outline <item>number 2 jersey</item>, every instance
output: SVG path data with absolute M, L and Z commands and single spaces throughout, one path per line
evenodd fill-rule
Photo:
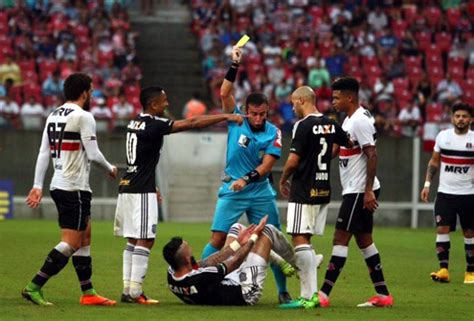
M 293 130 L 293 135 L 290 152 L 297 154 L 300 158 L 298 167 L 293 174 L 289 200 L 291 202 L 302 204 L 325 204 L 330 202 L 330 169 L 332 154 L 332 148 L 334 143 L 343 146 L 347 145 L 349 139 L 346 132 L 333 120 L 321 114 L 311 114 L 295 123 Z
M 164 136 L 170 134 L 173 126 L 173 121 L 168 119 L 162 118 L 141 113 L 127 125 L 126 152 L 127 169 L 119 184 L 119 193 L 156 193 L 155 170 L 160 157 L 160 153 L 163 143 Z
M 65 103 L 52 112 L 48 117 L 44 128 L 40 150 L 36 166 L 34 188 L 42 188 L 44 177 L 48 166 L 49 156 L 51 156 L 54 168 L 54 173 L 50 187 L 51 190 L 59 189 L 67 191 L 91 191 L 89 184 L 90 164 L 90 159 L 97 161 L 99 165 L 103 167 L 110 172 L 113 166 L 107 162 L 99 150 L 96 143 L 96 124 L 94 118 L 91 114 L 75 104 L 71 103 Z
M 434 151 L 440 153 L 441 159 L 440 175 L 438 192 L 455 195 L 467 195 L 474 194 L 474 131 L 470 130 L 464 135 L 460 135 L 456 134 L 454 128 L 441 131 L 437 136 Z
M 367 157 L 363 151 L 363 147 L 370 146 L 375 146 L 376 142 L 376 130 L 374 125 L 375 121 L 369 111 L 360 106 L 351 116 L 347 116 L 344 120 L 342 127 L 349 135 L 354 144 L 353 148 L 347 148 L 341 147 L 339 155 L 339 159 L 341 184 L 343 189 L 342 194 L 364 193 L 367 179 Z M 380 181 L 375 176 L 372 190 L 376 190 L 380 188 Z

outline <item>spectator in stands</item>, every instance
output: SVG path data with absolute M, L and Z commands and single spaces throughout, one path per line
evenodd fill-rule
M 405 63 L 402 56 L 399 53 L 392 63 L 389 67 L 386 74 L 388 79 L 393 79 L 401 77 L 405 77 L 406 74 Z
M 56 46 L 53 42 L 53 38 L 49 34 L 45 34 L 39 38 L 39 42 L 35 44 L 35 49 L 39 56 L 40 57 L 46 59 L 55 57 L 56 50 Z
M 23 116 L 41 116 L 41 118 L 44 114 L 44 108 L 36 99 L 33 95 L 29 97 L 28 101 L 23 104 L 21 108 L 20 114 Z
M 285 78 L 285 71 L 283 59 L 279 56 L 277 56 L 273 65 L 269 67 L 268 74 L 269 79 L 275 86 L 281 83 Z
M 1 83 L 3 83 L 8 79 L 14 80 L 13 81 L 14 85 L 17 86 L 21 85 L 22 83 L 21 71 L 19 66 L 15 61 L 14 63 L 13 58 L 11 55 L 7 55 L 4 62 L 0 65 L 0 79 Z
M 45 107 L 44 112 L 44 118 L 47 118 L 57 107 L 62 105 L 63 103 L 62 94 L 60 95 L 53 95 L 48 98 L 49 101 Z
M 381 31 L 386 27 L 388 26 L 388 19 L 386 15 L 380 6 L 377 6 L 375 10 L 376 11 L 371 11 L 368 16 L 368 24 L 377 32 Z
M 183 109 L 183 113 L 182 114 L 184 119 L 187 119 L 191 118 L 195 116 L 201 116 L 206 114 L 207 110 L 207 106 L 202 102 L 200 93 L 198 92 L 194 92 L 191 99 L 186 103 Z
M 347 60 L 347 57 L 341 52 L 334 47 L 331 47 L 331 54 L 330 56 L 326 58 L 325 64 L 328 71 L 330 75 L 334 78 L 342 76 L 344 72 L 343 69 L 345 64 Z
M 428 102 L 432 101 L 435 91 L 433 87 L 433 85 L 430 79 L 426 73 L 424 73 L 422 78 L 417 84 L 414 91 L 414 95 L 417 97 L 418 103 L 421 109 L 425 109 L 424 108 Z
M 401 110 L 398 116 L 399 123 L 401 126 L 401 135 L 405 137 L 413 137 L 417 135 L 418 131 L 419 125 L 421 125 L 422 120 L 420 110 L 416 105 L 416 101 L 413 101 Z
M 276 99 L 278 103 L 288 99 L 288 96 L 292 93 L 293 89 L 293 88 L 290 81 L 288 80 L 282 79 L 280 83 L 275 87 L 274 94 Z
M 63 37 L 62 41 L 60 42 L 56 48 L 56 59 L 59 60 L 69 60 L 76 61 L 77 57 L 76 48 L 74 44 L 69 38 L 70 37 Z
M 390 28 L 386 28 L 378 39 L 377 43 L 379 55 L 390 52 L 398 46 L 398 41 L 394 34 L 392 29 Z
M 55 70 L 43 83 L 42 88 L 42 92 L 44 96 L 48 96 L 57 95 L 62 96 L 64 81 L 61 79 L 59 70 Z
M 392 83 L 392 82 L 387 79 L 385 75 L 382 75 L 377 81 L 374 86 L 374 94 L 375 102 L 377 103 L 381 101 L 393 101 L 394 87 Z
M 8 124 L 14 128 L 19 128 L 20 124 L 19 119 L 20 109 L 16 101 L 15 101 L 8 95 L 6 95 L 4 101 L 0 101 L 0 116 L 7 121 Z
M 442 103 L 447 102 L 449 103 L 454 101 L 462 96 L 463 92 L 461 88 L 457 82 L 451 78 L 451 74 L 447 72 L 446 78 L 439 82 L 436 90 L 438 102 Z
M 139 82 L 142 78 L 142 74 L 140 69 L 136 63 L 134 62 L 133 58 L 129 57 L 131 58 L 127 58 L 127 64 L 122 70 L 122 80 L 125 86 L 126 85 L 135 84 Z
M 359 101 L 362 105 L 367 107 L 372 104 L 372 96 L 373 92 L 372 89 L 369 84 L 366 77 L 363 77 L 360 83 L 359 94 Z
M 278 107 L 278 111 L 281 116 L 281 121 L 282 123 L 280 127 L 281 130 L 286 133 L 291 133 L 295 119 L 295 115 L 293 111 L 293 106 L 290 100 L 290 95 L 288 95 L 279 102 Z
M 395 127 L 398 121 L 397 116 L 397 109 L 394 100 L 389 100 L 387 101 L 383 101 L 377 104 L 374 110 L 375 118 L 375 124 L 378 133 L 393 136 Z
M 44 109 L 42 105 L 36 101 L 35 96 L 30 96 L 28 102 L 25 102 L 22 106 L 20 112 L 21 117 L 24 130 L 25 129 L 41 129 L 44 117 Z
M 320 60 L 315 60 L 314 65 L 314 66 L 310 68 L 308 78 L 308 85 L 314 89 L 315 90 L 321 87 L 325 84 L 328 86 L 330 85 L 330 76 L 328 70 L 323 66 L 321 64 Z
M 414 56 L 418 55 L 419 51 L 417 48 L 417 43 L 414 37 L 412 32 L 410 30 L 406 30 L 404 34 L 404 35 L 400 41 L 400 53 L 404 56 Z
M 129 103 L 127 102 L 126 97 L 124 91 L 121 91 L 118 97 L 118 102 L 113 105 L 112 109 L 115 119 L 115 128 L 125 128 L 131 119 L 133 119 L 134 115 L 134 110 L 133 106 Z
M 97 130 L 100 131 L 107 131 L 110 126 L 110 123 L 112 119 L 112 112 L 110 108 L 106 105 L 106 102 L 104 98 L 100 97 L 95 99 L 96 101 L 96 105 L 89 110 L 96 120 L 97 124 Z

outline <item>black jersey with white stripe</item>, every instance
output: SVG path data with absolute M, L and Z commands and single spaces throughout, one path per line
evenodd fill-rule
M 141 113 L 127 125 L 126 152 L 127 169 L 119 184 L 119 193 L 153 193 L 156 191 L 155 170 L 159 160 L 164 136 L 170 134 L 173 126 L 173 121 L 168 119 L 157 117 Z
M 348 144 L 348 135 L 335 121 L 321 114 L 309 114 L 304 118 L 295 123 L 293 130 L 293 136 L 290 149 L 290 153 L 295 153 L 300 157 L 298 167 L 293 174 L 289 200 L 291 202 L 303 204 L 324 204 L 329 202 L 331 190 L 330 185 L 330 171 L 333 143 L 344 146 Z
M 168 287 L 174 294 L 184 302 L 188 304 L 209 305 L 247 305 L 243 298 L 241 286 L 229 280 L 225 279 L 227 268 L 222 262 L 216 266 L 195 269 L 183 276 L 179 277 L 174 277 L 174 271 L 170 266 L 168 269 Z

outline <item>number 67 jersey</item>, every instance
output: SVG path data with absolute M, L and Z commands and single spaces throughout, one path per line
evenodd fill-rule
M 289 202 L 304 204 L 324 204 L 329 203 L 331 190 L 330 183 L 330 169 L 333 143 L 343 146 L 348 144 L 348 136 L 341 127 L 333 120 L 321 114 L 309 114 L 304 118 L 295 123 L 293 130 L 293 135 L 290 152 L 298 155 L 300 159 L 298 167 L 293 174 L 290 193 Z
M 127 125 L 126 150 L 127 169 L 119 184 L 119 193 L 156 193 L 155 170 L 158 163 L 164 136 L 170 134 L 173 126 L 173 121 L 168 119 L 141 113 Z
M 96 124 L 93 115 L 72 103 L 66 103 L 59 107 L 48 116 L 43 134 L 41 149 L 49 148 L 54 168 L 54 174 L 51 183 L 50 190 L 59 189 L 69 191 L 91 191 L 89 184 L 90 163 L 83 145 L 84 140 L 96 140 Z

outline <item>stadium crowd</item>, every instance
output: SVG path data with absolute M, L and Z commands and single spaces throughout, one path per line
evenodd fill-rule
M 361 82 L 360 101 L 375 115 L 377 130 L 383 134 L 395 136 L 411 136 L 419 134 L 422 122 L 449 123 L 449 106 L 459 98 L 470 104 L 474 104 L 474 2 L 457 0 L 447 1 L 376 1 L 372 0 L 358 1 L 295 0 L 277 1 L 223 0 L 219 1 L 193 0 L 192 30 L 199 38 L 203 57 L 202 66 L 216 107 L 219 103 L 219 87 L 230 62 L 226 60 L 233 44 L 244 34 L 248 34 L 252 40 L 245 46 L 246 53 L 235 88 L 236 99 L 240 105 L 247 92 L 258 90 L 265 93 L 271 100 L 271 120 L 287 132 L 291 131 L 295 118 L 289 96 L 296 88 L 306 83 L 318 93 L 318 110 L 335 117 L 339 117 L 331 106 L 330 82 L 341 75 L 352 75 Z
M 98 130 L 105 130 L 118 126 L 124 126 L 140 107 L 139 102 L 140 81 L 142 74 L 137 62 L 135 47 L 136 34 L 131 28 L 125 1 L 89 1 L 85 0 L 51 1 L 25 0 L 27 1 L 6 1 L 0 9 L 0 127 L 8 127 L 32 129 L 41 128 L 46 116 L 63 101 L 62 92 L 64 80 L 67 76 L 76 71 L 81 71 L 93 76 L 93 98 L 91 111 L 97 120 Z

